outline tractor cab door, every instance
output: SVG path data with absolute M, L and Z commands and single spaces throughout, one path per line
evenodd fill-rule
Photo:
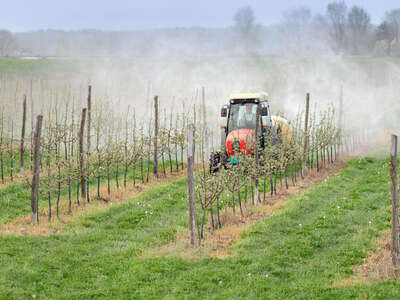
M 270 127 L 271 127 L 272 123 L 271 120 L 271 116 L 268 102 L 261 102 L 260 105 L 260 111 L 264 112 L 265 113 L 261 114 L 261 120 L 263 127 L 263 128 Z
M 262 111 L 261 119 L 262 125 L 262 139 L 261 144 L 263 148 L 268 146 L 269 145 L 275 145 L 277 142 L 278 128 L 274 126 L 273 127 L 270 110 L 268 102 L 261 102 L 260 105 L 260 111 Z

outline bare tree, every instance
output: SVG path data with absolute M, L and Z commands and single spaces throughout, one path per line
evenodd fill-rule
M 308 33 L 312 15 L 310 10 L 305 7 L 299 7 L 294 9 L 287 11 L 283 14 L 282 28 L 284 41 L 286 45 L 292 45 L 296 52 L 303 49 L 306 49 L 308 45 Z
M 238 38 L 241 42 L 236 45 L 241 47 L 244 52 L 247 53 L 251 52 L 254 53 L 260 44 L 258 33 L 258 27 L 255 22 L 255 18 L 253 10 L 250 6 L 246 6 L 239 8 L 234 16 L 234 27 Z
M 12 33 L 7 30 L 0 30 L 0 56 L 7 56 L 12 54 L 16 49 L 16 41 Z
M 234 17 L 234 21 L 236 29 L 242 34 L 244 35 L 248 35 L 252 33 L 254 26 L 255 28 L 255 18 L 253 10 L 250 6 L 246 6 L 239 8 Z
M 357 55 L 361 54 L 363 48 L 365 49 L 366 44 L 368 40 L 368 31 L 370 27 L 371 23 L 371 19 L 369 14 L 362 8 L 357 6 L 353 6 L 348 15 L 348 28 L 350 40 L 352 54 Z
M 283 14 L 283 22 L 293 34 L 300 34 L 303 29 L 310 24 L 311 19 L 312 15 L 310 9 L 309 9 L 305 7 L 300 7 L 287 11 Z
M 327 18 L 330 24 L 331 30 L 331 36 L 334 42 L 333 49 L 335 52 L 339 52 L 345 50 L 346 46 L 346 38 L 347 40 L 346 34 L 347 12 L 347 6 L 344 1 L 336 1 L 328 4 L 327 9 Z
M 392 43 L 395 38 L 395 35 L 393 31 L 392 26 L 386 21 L 384 21 L 377 27 L 375 37 L 377 42 L 383 42 L 385 43 L 386 53 L 390 57 L 392 53 L 392 46 L 391 48 Z
M 400 37 L 400 9 L 396 9 L 385 13 L 385 21 L 386 21 L 388 26 L 389 26 L 392 33 L 396 42 L 398 42 Z

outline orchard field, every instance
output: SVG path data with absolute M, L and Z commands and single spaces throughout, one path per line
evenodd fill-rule
M 214 85 L 201 84 L 191 90 L 193 78 L 184 78 L 182 70 L 193 69 L 194 77 L 218 79 L 209 69 L 214 65 L 230 70 L 225 62 L 195 60 L 159 62 L 138 61 L 88 59 L 25 59 L 3 58 L 0 62 L 0 109 L 1 119 L 0 158 L 1 177 L 0 192 L 0 298 L 9 299 L 33 298 L 47 299 L 118 298 L 149 299 L 243 299 L 349 299 L 360 298 L 395 299 L 400 297 L 400 287 L 390 267 L 388 236 L 391 222 L 391 204 L 388 164 L 389 137 L 382 128 L 362 128 L 362 123 L 352 121 L 355 112 L 345 98 L 382 97 L 382 104 L 387 108 L 396 94 L 393 77 L 387 75 L 400 61 L 384 59 L 347 59 L 328 71 L 317 61 L 309 60 L 294 64 L 283 59 L 263 58 L 239 61 L 251 74 L 262 75 L 257 85 L 271 91 L 271 106 L 274 113 L 283 115 L 291 121 L 295 133 L 289 142 L 262 150 L 260 155 L 210 175 L 208 165 L 209 154 L 219 149 L 219 109 L 228 99 L 230 77 Z M 187 172 L 189 123 L 195 127 L 194 188 L 197 213 L 195 246 L 189 244 L 188 187 Z M 333 80 L 317 80 L 308 73 L 292 87 L 288 78 L 291 68 L 305 68 L 323 75 L 328 72 Z M 351 87 L 338 79 L 351 67 L 365 76 L 366 82 Z M 386 127 L 395 128 L 398 111 L 395 104 L 389 113 L 374 117 L 384 119 Z M 310 113 L 304 104 L 307 90 L 311 92 Z M 34 141 L 40 141 L 40 154 L 35 161 Z M 35 165 L 37 169 L 36 209 L 32 201 L 35 190 Z M 335 92 L 323 91 L 330 83 L 336 86 Z M 370 111 L 358 107 L 359 113 L 370 116 Z M 278 69 L 274 84 L 267 84 Z M 35 134 L 41 121 L 41 137 Z M 173 71 L 157 72 L 167 67 Z M 38 224 L 32 224 L 36 213 Z M 239 66 L 230 71 L 241 71 Z

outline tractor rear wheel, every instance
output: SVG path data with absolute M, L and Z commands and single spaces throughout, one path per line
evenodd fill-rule
M 224 166 L 225 166 L 227 158 L 226 159 L 226 154 L 225 154 L 220 151 L 216 151 L 218 152 L 212 152 L 210 156 L 210 163 L 209 161 L 210 169 L 210 173 L 212 174 L 218 172 L 221 167 Z

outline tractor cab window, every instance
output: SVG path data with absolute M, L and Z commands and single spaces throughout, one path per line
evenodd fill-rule
M 244 104 L 238 103 L 240 104 L 235 104 L 231 105 L 229 116 L 228 131 L 230 132 L 235 130 L 244 129 L 255 129 L 256 125 L 256 118 L 257 104 L 253 103 L 242 103 Z

